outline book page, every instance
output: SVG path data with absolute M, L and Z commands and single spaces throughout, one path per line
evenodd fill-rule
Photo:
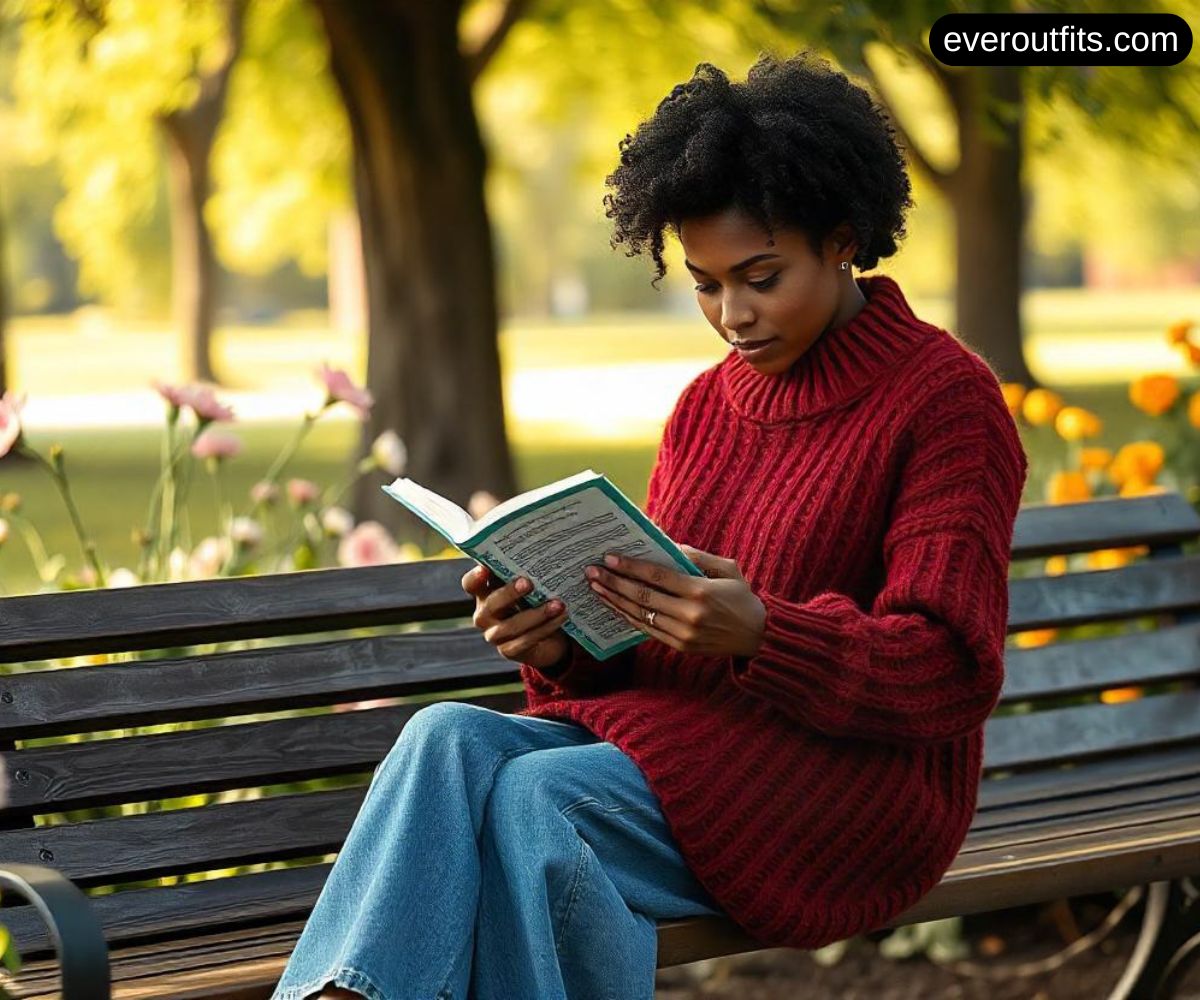
M 584 489 L 548 503 L 503 525 L 477 545 L 477 551 L 504 566 L 510 576 L 518 574 L 527 576 L 536 587 L 528 596 L 539 604 L 553 596 L 563 600 L 569 613 L 568 634 L 573 626 L 603 649 L 645 633 L 631 627 L 593 593 L 583 572 L 587 565 L 602 564 L 606 551 L 657 562 L 679 571 L 672 557 L 598 487 Z

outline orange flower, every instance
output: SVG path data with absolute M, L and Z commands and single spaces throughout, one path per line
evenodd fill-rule
M 1066 441 L 1077 442 L 1085 438 L 1097 436 L 1102 431 L 1102 422 L 1095 414 L 1083 408 L 1075 406 L 1068 406 L 1061 409 L 1057 414 L 1055 420 L 1055 428 L 1059 435 Z
M 1076 471 L 1068 470 L 1055 473 L 1051 478 L 1047 486 L 1047 500 L 1052 504 L 1060 504 L 1084 501 L 1091 497 L 1091 490 L 1083 473 Z
M 1117 569 L 1129 564 L 1135 557 L 1146 554 L 1148 550 L 1148 546 L 1135 546 L 1129 547 L 1098 550 L 1087 553 L 1086 562 L 1088 568 L 1094 570 Z
M 1115 704 L 1139 699 L 1143 693 L 1143 689 L 1139 687 L 1124 687 L 1105 690 L 1100 695 L 1101 702 L 1108 704 Z
M 1200 346 L 1194 344 L 1189 341 L 1183 345 L 1186 351 L 1190 364 L 1195 365 L 1200 365 Z
M 1001 388 L 1004 399 L 1011 415 L 1016 418 L 1020 412 L 1022 404 L 1026 394 L 1026 389 L 1021 383 L 1002 383 Z
M 1083 469 L 1103 471 L 1113 461 L 1113 453 L 1111 449 L 1100 447 L 1088 447 L 1080 449 L 1080 464 Z
M 1133 497 L 1166 492 L 1166 488 L 1135 476 L 1126 480 L 1120 490 L 1120 497 Z
M 1147 483 L 1151 483 L 1161 470 L 1163 465 L 1165 456 L 1162 446 L 1152 441 L 1137 441 L 1125 445 L 1120 448 L 1108 469 L 1109 478 L 1119 487 L 1132 478 Z
M 1176 345 L 1180 345 L 1188 342 L 1191 330 L 1195 324 L 1190 320 L 1181 320 L 1169 325 L 1167 329 L 1167 335 L 1169 343 Z
M 1025 396 L 1023 402 L 1023 413 L 1026 420 L 1034 426 L 1043 426 L 1051 423 L 1063 406 L 1063 400 L 1059 395 L 1050 390 L 1038 388 L 1029 391 Z
M 1068 569 L 1068 560 L 1066 555 L 1055 555 L 1046 559 L 1044 573 L 1048 576 L 1056 576 L 1065 574 Z
M 1049 628 L 1047 629 L 1033 630 L 1017 633 L 1014 638 L 1015 644 L 1021 648 L 1032 648 L 1048 644 L 1054 641 L 1057 635 L 1057 629 Z
M 1190 396 L 1188 404 L 1188 420 L 1193 427 L 1200 429 L 1200 391 L 1196 391 Z
M 1152 374 L 1137 379 L 1130 385 L 1129 396 L 1132 403 L 1144 412 L 1152 416 L 1160 416 L 1172 408 L 1180 394 L 1180 387 L 1177 378 L 1168 374 Z

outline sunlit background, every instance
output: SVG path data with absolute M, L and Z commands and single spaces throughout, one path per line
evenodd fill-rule
M 351 133 L 319 16 L 308 0 L 250 0 L 234 45 L 222 4 L 178 4 L 149 0 L 68 4 L 23 0 L 5 4 L 0 39 L 0 242 L 7 320 L 3 329 L 4 387 L 28 399 L 21 417 L 28 442 L 43 451 L 60 442 L 80 508 L 111 567 L 134 565 L 137 529 L 158 473 L 165 407 L 152 382 L 182 383 L 197 377 L 184 347 L 186 263 L 173 189 L 171 121 L 185 120 L 213 79 L 224 73 L 224 103 L 214 111 L 203 213 L 218 267 L 210 357 L 218 397 L 233 407 L 245 449 L 228 463 L 226 489 L 242 497 L 323 393 L 312 372 L 323 361 L 363 383 L 368 377 L 363 252 L 354 196 Z M 785 52 L 809 44 L 830 55 L 816 14 L 781 25 L 759 16 L 767 4 L 621 3 L 531 3 L 474 82 L 473 99 L 487 153 L 486 196 L 498 266 L 499 338 L 506 429 L 522 490 L 588 467 L 602 469 L 638 501 L 665 418 L 683 385 L 723 355 L 722 341 L 702 320 L 676 247 L 668 246 L 668 277 L 653 288 L 651 263 L 612 249 L 601 197 L 621 138 L 704 59 L 740 79 L 763 47 Z M 1167 98 L 1200 117 L 1196 71 L 1180 67 L 1159 90 L 1133 78 L 1078 92 L 1060 78 L 1026 80 L 1023 176 L 1028 196 L 1021 316 L 1025 358 L 1033 378 L 1104 417 L 1104 433 L 1093 443 L 1117 446 L 1154 428 L 1126 399 L 1129 382 L 1140 374 L 1167 373 L 1194 388 L 1196 367 L 1164 335 L 1169 326 L 1200 318 L 1200 140 L 1180 116 L 1156 114 Z M 958 157 L 955 119 L 929 68 L 870 23 L 860 25 L 862 66 L 847 66 L 857 82 L 883 92 L 934 169 L 952 170 Z M 879 269 L 897 278 L 922 317 L 955 331 L 955 209 L 919 164 L 913 164 L 914 206 L 902 250 Z M 17 492 L 48 549 L 64 555 L 63 579 L 83 564 L 62 504 L 40 469 L 0 461 L 0 493 Z M 313 430 L 288 473 L 332 483 L 356 456 L 359 422 L 352 410 L 335 407 Z M 8 593 L 37 589 L 35 560 L 13 531 L 0 548 L 0 582 Z M 188 543 L 220 528 L 213 491 L 198 479 L 188 502 Z M 460 27 L 465 51 L 494 31 L 501 3 L 468 3 Z M 933 21 L 937 5 L 914 5 L 916 20 Z M 1031 481 L 1029 500 L 1044 499 L 1045 476 Z

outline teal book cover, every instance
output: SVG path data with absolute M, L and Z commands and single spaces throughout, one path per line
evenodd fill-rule
M 481 563 L 506 582 L 519 575 L 529 578 L 535 588 L 518 603 L 534 608 L 555 597 L 563 601 L 569 615 L 562 629 L 595 659 L 604 660 L 649 638 L 604 604 L 591 589 L 584 572 L 588 565 L 602 565 L 604 554 L 610 552 L 655 562 L 693 576 L 705 575 L 676 544 L 603 474 L 590 469 L 508 499 L 477 519 L 451 501 L 404 477 L 380 488 L 467 555 Z

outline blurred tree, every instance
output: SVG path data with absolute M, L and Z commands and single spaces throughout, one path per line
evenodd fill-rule
M 525 0 L 505 0 L 488 29 L 474 45 L 460 39 L 461 0 L 382 0 L 374 4 L 314 0 L 329 41 L 332 70 L 348 113 L 354 153 L 354 186 L 365 257 L 368 311 L 368 384 L 377 401 L 362 438 L 363 450 L 382 429 L 394 428 L 407 443 L 409 475 L 463 505 L 476 489 L 507 497 L 517 491 L 506 435 L 497 336 L 498 331 L 492 234 L 484 198 L 486 159 L 470 90 L 525 7 Z M 357 515 L 400 524 L 396 505 L 365 478 L 354 501 Z
M 140 273 L 134 243 L 158 196 L 158 136 L 165 142 L 172 238 L 172 297 L 176 322 L 183 339 L 183 377 L 216 380 L 209 351 L 216 299 L 216 267 L 203 209 L 210 189 L 209 155 L 224 106 L 230 73 L 240 51 L 246 0 L 222 0 L 210 3 L 163 4 L 150 0 L 110 3 L 105 0 L 12 0 L 11 6 L 22 17 L 22 38 L 14 88 L 19 102 L 40 128 L 42 155 L 57 157 L 67 192 L 56 219 L 62 240 L 82 259 L 82 280 L 95 291 L 110 290 Z
M 1004 379 L 1034 384 L 1022 351 L 1020 301 L 1028 201 L 1022 174 L 1027 152 L 1026 118 L 1029 102 L 1060 98 L 1078 105 L 1090 118 L 1097 137 L 1108 143 L 1155 148 L 1159 154 L 1180 163 L 1188 148 L 1162 139 L 1200 132 L 1200 103 L 1195 94 L 1200 73 L 1194 59 L 1172 67 L 1033 66 L 949 67 L 933 58 L 927 44 L 930 25 L 949 9 L 945 0 L 868 0 L 854 5 L 756 0 L 752 6 L 757 17 L 746 17 L 745 5 L 727 2 L 723 9 L 732 18 L 737 11 L 749 36 L 776 50 L 783 43 L 780 34 L 827 48 L 846 69 L 866 79 L 888 112 L 916 168 L 929 178 L 953 206 L 956 230 L 956 325 L 963 338 L 986 357 Z M 930 153 L 915 120 L 894 102 L 877 68 L 879 47 L 895 51 L 903 62 L 921 66 L 938 85 L 956 129 L 956 149 L 949 163 Z M 1104 0 L 972 0 L 954 9 L 994 13 L 1029 11 L 1073 13 L 1114 12 L 1128 7 Z M 1138 9 L 1179 13 L 1180 4 L 1147 0 Z M 1194 0 L 1182 4 L 1196 10 Z

